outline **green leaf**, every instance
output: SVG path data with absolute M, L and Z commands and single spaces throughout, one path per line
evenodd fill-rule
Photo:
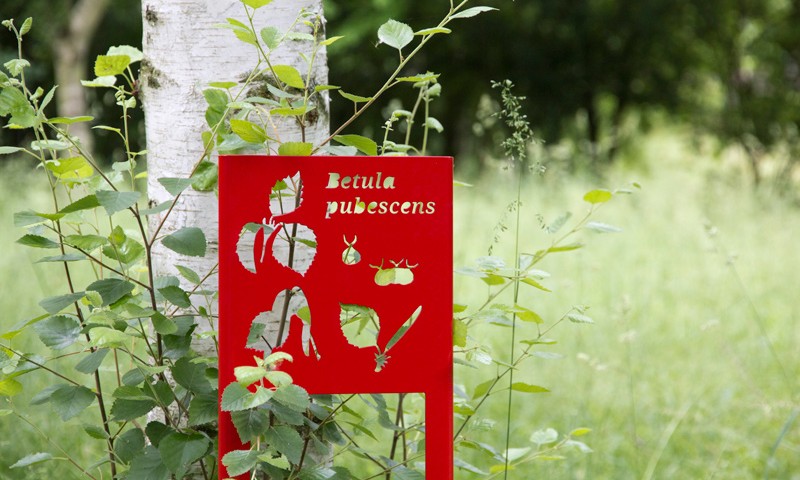
M 532 443 L 539 445 L 543 445 L 553 443 L 558 440 L 558 433 L 555 429 L 551 428 L 546 429 L 538 430 L 532 433 L 529 439 Z
M 117 76 L 102 76 L 96 78 L 93 80 L 81 80 L 81 85 L 85 87 L 92 88 L 98 88 L 111 87 L 115 85 L 117 80 Z M 97 126 L 92 128 L 98 128 Z
M 526 393 L 541 393 L 550 392 L 547 388 L 522 382 L 516 382 L 511 385 L 512 390 L 521 392 Z
M 55 413 L 56 411 L 64 422 L 78 415 L 90 405 L 96 398 L 95 394 L 90 390 L 83 386 L 63 385 L 52 393 L 50 397 L 50 402 Z
M 350 135 L 338 135 L 333 138 L 335 140 L 343 145 L 354 147 L 366 155 L 373 156 L 377 156 L 377 143 L 366 137 L 359 135 L 352 134 Z
M 87 257 L 82 254 L 78 253 L 73 253 L 71 254 L 60 255 L 54 256 L 50 256 L 42 257 L 34 263 L 62 262 L 69 262 L 85 260 Z
M 355 103 L 363 103 L 371 101 L 374 97 L 366 97 L 352 94 L 345 92 L 341 90 L 338 90 L 338 93 L 343 97 Z
M 78 372 L 86 374 L 92 374 L 99 368 L 109 351 L 110 350 L 104 348 L 102 349 L 98 349 L 86 356 L 74 367 Z
M 573 312 L 567 314 L 567 318 L 573 323 L 586 324 L 594 324 L 594 321 L 589 317 L 583 314 Z
M 258 450 L 234 450 L 224 455 L 222 459 L 222 463 L 226 467 L 228 475 L 235 477 L 247 473 L 257 464 L 260 451 Z
M 430 35 L 439 34 L 449 34 L 453 31 L 451 29 L 443 27 L 434 27 L 420 30 L 414 33 L 416 35 L 426 36 Z
M 416 321 L 422 310 L 422 306 L 419 306 L 403 324 L 392 337 L 387 344 L 384 350 L 384 353 L 391 349 L 394 345 L 398 343 Z
M 320 42 L 319 45 L 324 46 L 328 46 L 334 43 L 340 39 L 345 37 L 341 36 L 334 36 L 326 39 Z
M 298 431 L 289 426 L 279 425 L 271 428 L 266 432 L 265 437 L 266 442 L 280 453 L 286 456 L 287 459 L 294 464 L 298 464 L 302 456 L 304 442 Z
M 176 268 L 183 278 L 184 278 L 191 283 L 195 285 L 200 284 L 202 280 L 198 274 L 193 270 L 185 266 L 181 265 L 175 265 Z
M 517 317 L 526 322 L 530 322 L 540 324 L 544 323 L 543 319 L 535 312 L 527 308 L 523 307 L 519 305 L 515 305 L 515 312 Z
M 197 433 L 190 434 L 175 432 L 162 439 L 159 443 L 158 450 L 161 456 L 163 462 L 173 474 L 174 472 L 178 478 L 183 478 L 184 474 L 190 465 L 205 455 L 211 445 L 209 439 L 201 434 Z
M 270 421 L 268 412 L 264 409 L 249 409 L 231 413 L 231 419 L 236 429 L 241 441 L 244 443 L 250 442 L 262 434 L 268 429 Z
M 90 235 L 69 235 L 64 238 L 64 243 L 75 247 L 85 251 L 90 252 L 108 243 L 108 239 L 102 236 L 89 234 Z
M 234 368 L 234 374 L 237 382 L 246 387 L 261 380 L 266 377 L 267 372 L 266 368 L 258 366 L 239 366 Z
M 31 17 L 27 17 L 24 21 L 19 30 L 19 32 L 20 36 L 24 36 L 26 34 L 31 30 L 33 22 L 33 18 Z
M 145 440 L 144 433 L 138 428 L 133 428 L 128 430 L 116 438 L 114 442 L 114 451 L 116 455 L 122 462 L 127 464 L 143 451 L 145 446 Z
M 25 149 L 19 147 L 5 146 L 0 146 L 0 155 L 16 153 L 17 152 L 22 151 Z
M 247 120 L 239 119 L 231 119 L 230 124 L 232 132 L 246 142 L 260 144 L 267 141 L 268 137 L 263 127 Z
M 399 50 L 403 48 L 413 41 L 414 33 L 410 26 L 400 22 L 391 19 L 378 28 L 378 37 L 380 42 L 388 45 Z
M 100 206 L 100 203 L 95 195 L 88 195 L 68 205 L 60 210 L 59 213 L 70 213 L 95 208 Z
M 289 86 L 300 90 L 305 89 L 305 84 L 299 71 L 291 65 L 273 65 L 273 71 L 279 80 Z
M 313 150 L 313 146 L 311 143 L 303 142 L 285 142 L 280 145 L 278 150 L 278 154 L 284 156 L 310 156 Z
M 130 339 L 129 335 L 116 329 L 105 327 L 96 327 L 91 330 L 91 341 L 92 345 L 101 348 L 105 347 L 112 348 L 124 346 Z
M 81 331 L 81 326 L 78 320 L 74 317 L 61 315 L 52 316 L 43 321 L 36 323 L 34 328 L 41 341 L 47 346 L 55 350 L 63 349 L 73 344 L 79 338 Z
M 453 318 L 453 342 L 454 346 L 461 347 L 466 347 L 467 335 L 467 327 L 466 323 L 459 319 Z
M 305 389 L 295 384 L 288 385 L 285 385 L 277 389 L 274 393 L 273 400 L 278 402 L 287 407 L 297 412 L 304 412 L 309 407 L 310 401 L 309 396 Z
M 130 58 L 130 62 L 133 63 L 143 60 L 144 56 L 142 51 L 135 47 L 127 45 L 121 45 L 119 46 L 113 46 L 108 49 L 107 55 L 111 56 L 120 55 L 126 55 Z
M 202 230 L 196 227 L 184 227 L 174 233 L 163 238 L 162 242 L 164 246 L 177 253 L 190 256 L 203 257 L 206 253 L 206 238 Z
M 9 397 L 14 396 L 22 392 L 23 388 L 22 384 L 12 378 L 6 378 L 4 379 L 0 379 L 0 397 Z
M 428 117 L 425 122 L 425 126 L 428 128 L 431 128 L 435 130 L 439 133 L 441 133 L 444 129 L 443 125 L 435 118 L 433 117 Z
M 269 50 L 273 50 L 278 47 L 281 37 L 280 31 L 275 27 L 264 27 L 260 32 L 261 37 L 265 44 Z
M 131 467 L 126 476 L 126 480 L 168 480 L 170 477 L 170 471 L 163 462 L 160 454 L 154 445 L 150 445 L 145 448 L 143 455 L 138 456 L 132 460 Z
M 254 9 L 257 9 L 270 4 L 274 0 L 241 0 L 248 6 L 249 6 Z
M 178 327 L 174 321 L 160 313 L 156 312 L 151 318 L 153 325 L 156 332 L 162 335 L 171 335 L 177 332 Z
M 91 290 L 99 293 L 103 300 L 103 306 L 107 306 L 116 302 L 134 290 L 134 284 L 125 280 L 114 278 L 109 278 L 96 281 L 86 287 L 87 291 Z
M 496 383 L 494 379 L 483 382 L 476 386 L 473 392 L 472 399 L 476 399 L 484 396 L 489 393 L 490 389 Z
M 31 465 L 53 459 L 53 455 L 49 453 L 43 452 L 40 452 L 27 455 L 9 467 L 10 469 L 16 468 L 20 468 L 27 467 Z
M 208 192 L 213 190 L 217 184 L 218 176 L 218 168 L 215 163 L 207 161 L 202 161 L 197 167 L 191 178 L 192 180 L 192 188 L 197 191 L 204 192 Z
M 193 393 L 198 394 L 206 394 L 212 391 L 213 389 L 206 375 L 206 368 L 204 364 L 200 363 L 195 363 L 184 357 L 177 361 L 172 368 L 172 372 L 175 382 L 182 386 Z
M 149 398 L 146 400 L 132 400 L 124 398 L 117 398 L 114 402 L 111 409 L 111 416 L 114 421 L 130 421 L 135 420 L 145 415 L 157 406 L 157 404 L 153 399 Z
M 31 234 L 27 234 L 17 240 L 16 242 L 22 245 L 31 247 L 36 248 L 59 248 L 59 243 L 44 237 L 37 235 Z
M 473 7 L 462 11 L 455 14 L 450 17 L 451 19 L 464 18 L 468 18 L 473 17 L 488 11 L 499 10 L 496 8 L 484 6 L 479 6 L 477 7 Z
M 79 292 L 46 298 L 39 302 L 39 304 L 44 310 L 53 315 L 55 315 L 85 296 L 84 292 Z
M 99 55 L 96 59 L 94 67 L 94 72 L 97 77 L 112 76 L 120 74 L 124 72 L 131 62 L 131 58 L 127 55 Z
M 604 203 L 608 201 L 612 198 L 613 194 L 609 190 L 603 189 L 598 189 L 587 192 L 582 199 L 592 204 L 597 204 Z
M 84 424 L 83 427 L 84 430 L 91 438 L 103 440 L 107 440 L 110 436 L 102 427 L 98 425 Z
M 139 192 L 118 191 L 96 190 L 96 196 L 98 201 L 101 206 L 104 207 L 108 215 L 112 215 L 117 212 L 131 207 L 137 203 L 141 195 Z
M 159 289 L 158 292 L 166 298 L 172 304 L 181 308 L 187 308 L 191 307 L 191 302 L 188 294 L 184 290 L 177 286 L 170 285 Z
M 66 124 L 68 125 L 78 123 L 88 122 L 94 120 L 94 117 L 90 116 L 76 116 L 72 117 L 54 117 L 49 119 L 49 123 L 54 124 Z
M 592 221 L 586 224 L 584 228 L 597 232 L 602 233 L 617 233 L 622 232 L 622 229 L 612 225 L 604 223 Z
M 236 382 L 229 384 L 223 392 L 221 403 L 221 407 L 223 411 L 239 411 L 259 406 L 265 403 L 271 399 L 274 393 L 273 391 L 259 387 L 255 393 L 251 393 L 247 388 Z
M 173 196 L 177 196 L 181 193 L 192 184 L 192 179 L 180 178 L 163 177 L 158 179 L 158 181 L 165 189 L 169 193 Z
M 20 128 L 28 128 L 33 127 L 36 123 L 36 112 L 24 94 L 18 89 L 10 87 L 5 87 L 0 93 L 0 116 L 11 115 L 7 125 L 14 125 Z
M 103 248 L 103 254 L 112 259 L 120 262 L 126 265 L 129 265 L 135 262 L 144 256 L 146 252 L 144 246 L 137 241 L 129 237 L 126 237 L 121 245 L 115 246 L 107 246 Z
M 583 436 L 590 433 L 592 431 L 590 428 L 580 427 L 582 428 L 577 428 L 573 430 L 569 433 L 569 436 L 574 437 Z
M 196 426 L 217 421 L 218 417 L 218 394 L 216 388 L 208 393 L 195 395 L 192 399 L 189 406 L 189 426 Z

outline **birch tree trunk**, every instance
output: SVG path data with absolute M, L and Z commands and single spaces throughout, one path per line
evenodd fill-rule
M 230 30 L 216 27 L 230 17 L 246 21 L 244 6 L 238 0 L 142 0 L 144 65 L 141 78 L 145 115 L 148 158 L 148 193 L 151 205 L 156 205 L 173 198 L 157 180 L 163 177 L 186 178 L 203 155 L 202 131 L 207 130 L 204 114 L 207 108 L 202 91 L 213 81 L 232 81 L 241 83 L 257 64 L 256 48 L 237 39 Z M 159 236 L 167 235 L 187 226 L 198 226 L 205 232 L 208 243 L 207 255 L 201 258 L 183 256 L 154 244 L 154 276 L 177 275 L 176 265 L 188 266 L 201 276 L 216 271 L 218 252 L 217 202 L 215 194 L 198 192 L 190 188 L 185 191 L 159 232 Z M 322 0 L 277 0 L 257 10 L 255 20 L 256 30 L 271 25 L 284 32 L 292 24 L 301 10 L 322 13 Z M 307 69 L 297 50 L 308 46 L 303 42 L 286 42 L 270 56 L 273 64 L 293 65 L 302 71 Z M 327 137 L 329 129 L 327 110 L 305 129 L 305 141 L 315 143 Z M 327 84 L 327 64 L 324 48 L 319 52 L 312 76 L 316 84 Z M 291 122 L 277 126 L 276 136 L 283 142 L 301 140 L 299 128 Z M 217 276 L 214 272 L 202 288 L 217 291 Z M 153 214 L 150 225 L 152 233 L 163 219 Z M 194 345 L 205 353 L 213 356 L 212 345 Z M 197 331 L 216 329 L 216 325 L 199 325 Z M 211 312 L 216 319 L 216 305 Z

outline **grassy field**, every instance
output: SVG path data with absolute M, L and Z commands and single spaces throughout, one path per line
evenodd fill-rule
M 619 479 L 800 479 L 800 419 L 792 422 L 800 407 L 800 337 L 798 289 L 800 270 L 797 235 L 800 230 L 800 209 L 784 201 L 754 194 L 736 174 L 686 151 L 674 136 L 652 137 L 646 145 L 647 168 L 614 170 L 606 179 L 589 181 L 548 174 L 542 179 L 531 179 L 523 193 L 521 251 L 532 251 L 548 245 L 552 237 L 540 229 L 537 214 L 550 221 L 568 210 L 578 219 L 588 205 L 580 199 L 586 191 L 599 187 L 614 188 L 636 180 L 644 187 L 633 195 L 615 198 L 596 213 L 594 220 L 618 226 L 624 231 L 610 234 L 579 233 L 584 249 L 552 255 L 540 266 L 552 276 L 543 281 L 552 293 L 525 289 L 519 303 L 535 310 L 551 324 L 576 304 L 588 306 L 595 325 L 560 324 L 547 335 L 559 342 L 546 350 L 561 355 L 560 359 L 532 358 L 514 379 L 548 387 L 550 393 L 517 395 L 513 404 L 512 448 L 530 446 L 529 433 L 549 426 L 565 433 L 580 426 L 593 429 L 584 439 L 594 453 L 565 450 L 565 460 L 529 462 L 511 473 L 510 478 Z M 0 276 L 2 280 L 0 331 L 36 314 L 40 298 L 65 291 L 55 268 L 30 265 L 38 254 L 13 243 L 23 233 L 11 225 L 14 210 L 47 208 L 47 196 L 19 170 L 1 167 Z M 514 191 L 514 179 L 499 176 L 485 179 L 473 188 L 456 190 L 455 266 L 467 265 L 486 252 Z M 28 426 L 9 415 L 0 418 L 0 479 L 80 478 L 68 464 L 48 462 L 34 468 L 9 470 L 8 466 L 27 453 L 42 451 L 62 455 Z M 100 442 L 64 433 L 59 419 L 27 412 L 46 433 L 87 465 L 99 456 L 86 446 Z M 505 427 L 506 396 L 500 393 L 491 398 L 482 414 L 498 423 L 477 438 L 502 449 Z M 487 295 L 487 286 L 475 278 L 456 277 L 456 301 L 473 306 Z M 481 325 L 472 335 L 490 340 L 495 358 L 507 359 L 509 329 Z M 477 370 L 457 366 L 455 383 L 473 386 L 493 376 L 494 369 Z M 494 254 L 512 261 L 513 231 L 502 233 Z M 43 348 L 36 338 L 17 338 L 13 345 L 26 350 Z M 52 380 L 40 375 L 25 380 L 34 391 Z M 523 325 L 517 338 L 528 338 L 536 334 L 531 325 Z M 24 412 L 28 394 L 13 399 Z M 456 479 L 481 478 L 458 470 Z M 491 466 L 478 457 L 471 459 L 487 469 Z

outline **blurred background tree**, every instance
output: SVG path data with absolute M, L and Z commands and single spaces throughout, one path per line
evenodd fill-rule
M 786 184 L 797 164 L 800 113 L 800 2 L 785 0 L 643 0 L 631 3 L 618 0 L 540 0 L 523 2 L 488 2 L 501 10 L 461 24 L 457 33 L 415 60 L 411 74 L 436 69 L 448 100 L 432 103 L 432 114 L 444 124 L 446 134 L 433 139 L 432 152 L 456 155 L 462 173 L 478 172 L 493 159 L 500 127 L 490 117 L 495 108 L 489 92 L 489 81 L 510 77 L 527 98 L 528 115 L 539 137 L 545 140 L 544 161 L 558 162 L 570 170 L 589 169 L 596 173 L 616 161 L 635 137 L 657 122 L 685 125 L 698 135 L 711 135 L 720 150 L 738 147 L 744 154 L 754 183 Z M 330 82 L 367 96 L 383 73 L 392 68 L 392 60 L 376 47 L 375 29 L 389 18 L 401 20 L 418 29 L 430 26 L 446 7 L 448 2 L 372 0 L 325 1 L 329 35 L 346 35 L 330 52 Z M 76 0 L 53 2 L 46 0 L 7 0 L 0 5 L 2 18 L 34 16 L 36 41 L 28 42 L 26 54 L 36 61 L 35 79 L 45 85 L 53 80 L 55 69 L 41 67 L 58 63 L 58 45 L 66 46 L 71 35 L 70 20 L 83 4 L 95 4 L 96 11 L 105 12 L 92 37 L 84 67 L 84 79 L 91 75 L 91 58 L 115 44 L 142 44 L 138 0 Z M 405 98 L 399 93 L 383 111 L 374 110 L 351 127 L 358 133 L 378 137 L 386 114 L 401 105 L 410 106 L 412 91 Z M 332 124 L 349 115 L 350 103 L 333 96 Z M 90 113 L 101 117 L 103 103 L 113 101 L 86 92 Z M 114 155 L 98 131 L 94 133 L 98 151 L 108 158 Z M 0 56 L 8 58 L 14 45 L 4 39 Z M 0 139 L 7 143 L 12 132 L 4 130 Z

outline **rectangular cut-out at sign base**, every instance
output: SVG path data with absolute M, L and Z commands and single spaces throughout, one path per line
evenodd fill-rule
M 254 365 L 254 358 L 269 350 L 290 353 L 294 360 L 280 367 L 311 394 L 417 392 L 425 394 L 426 479 L 443 480 L 452 478 L 452 157 L 291 157 L 244 155 L 220 157 L 219 176 L 220 232 L 220 345 L 219 376 L 220 392 L 234 380 L 234 367 Z M 228 413 L 220 412 L 220 460 L 227 451 L 243 448 Z M 264 341 L 247 344 L 254 320 Z M 220 478 L 226 478 L 222 464 Z

